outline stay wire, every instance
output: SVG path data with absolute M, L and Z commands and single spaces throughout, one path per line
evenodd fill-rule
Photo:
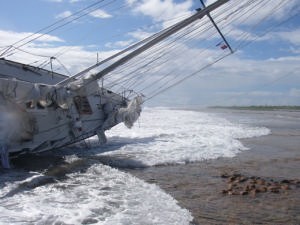
M 158 52 L 153 52 L 156 54 Z M 168 48 L 168 50 L 169 50 L 169 49 Z M 131 65 L 130 64 L 130 66 L 131 66 Z M 123 67 L 123 69 L 124 69 L 124 68 Z
M 40 38 L 50 33 L 67 25 L 89 14 L 92 12 L 97 10 L 105 6 L 105 5 L 95 8 L 89 11 L 86 11 L 86 8 L 89 8 L 93 7 L 93 6 L 103 2 L 106 0 L 101 0 L 93 4 L 89 7 L 89 6 L 82 10 L 78 11 L 78 12 L 71 15 L 58 21 L 53 24 L 46 27 L 30 35 L 11 45 L 12 46 L 16 45 L 27 39 L 31 38 L 31 39 L 17 46 L 19 48 Z M 38 34 L 41 32 L 58 24 L 65 20 L 67 20 L 66 22 L 51 29 L 41 34 Z M 9 53 L 10 48 L 7 49 L 7 50 L 0 54 L 0 57 L 4 56 Z M 86 12 L 70 20 L 68 20 L 67 19 L 72 17 L 75 15 L 79 14 L 84 11 Z M 112 0 L 109 4 L 112 2 L 116 1 L 117 0 Z M 38 35 L 35 37 L 33 36 Z
M 182 38 L 188 34 L 191 34 L 189 33 L 194 32 L 194 30 L 190 31 L 183 31 L 186 32 L 181 35 L 176 37 L 171 41 L 168 41 L 163 42 L 164 45 L 167 42 L 167 45 L 163 46 L 164 47 L 159 46 L 158 49 L 159 47 L 159 51 L 158 53 L 155 48 L 153 52 L 152 53 L 154 57 L 156 54 L 160 54 L 159 52 L 161 52 L 165 52 L 161 54 L 163 55 L 171 54 L 173 52 L 171 52 L 178 43 L 179 39 Z M 140 63 L 144 63 L 142 62 L 147 60 L 142 56 L 140 57 L 144 60 L 141 62 L 138 61 L 138 63 L 134 62 L 137 64 Z M 124 71 L 126 71 L 127 67 L 132 66 L 132 64 L 130 65 L 126 65 L 125 69 L 123 66 L 122 69 Z M 146 53 L 147 57 L 149 57 L 149 53 Z M 152 61 L 151 59 L 152 63 L 154 61 L 156 61 L 155 58 Z M 141 68 L 144 68 L 144 65 L 142 65 Z M 166 48 L 167 50 L 168 51 L 164 51 Z M 158 58 L 161 57 L 160 55 Z M 115 70 L 114 75 L 116 72 Z M 133 73 L 131 72 L 130 72 L 131 74 Z M 175 46 L 174 44 L 175 42 Z M 154 68 L 153 66 L 152 68 Z
M 229 55 L 225 55 L 225 56 L 220 58 L 213 63 L 213 64 L 208 64 L 210 65 L 206 66 L 199 70 L 180 80 L 164 89 L 154 94 L 146 99 L 145 101 L 147 101 L 151 99 L 159 94 L 162 94 L 160 93 L 164 92 L 174 86 L 177 85 L 182 82 L 186 79 L 190 77 L 195 75 L 204 69 L 208 68 L 207 67 L 212 65 L 226 57 Z M 275 12 L 275 9 L 271 11 L 271 14 Z M 267 15 L 270 16 L 270 13 Z M 261 20 L 260 22 L 262 22 Z

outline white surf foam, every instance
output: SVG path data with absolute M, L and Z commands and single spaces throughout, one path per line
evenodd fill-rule
M 76 173 L 68 174 L 69 178 L 62 182 L 49 184 L 31 189 L 30 187 L 14 192 L 15 187 L 25 182 L 7 182 L 4 187 L 0 189 L 0 224 L 101 224 L 106 225 L 131 224 L 129 225 L 152 224 L 171 225 L 176 224 L 180 225 L 189 224 L 192 219 L 191 214 L 185 209 L 180 208 L 175 200 L 155 185 L 146 183 L 128 174 L 100 164 L 91 166 L 88 170 L 83 173 Z M 31 179 L 36 180 L 39 175 L 34 175 Z M 28 177 L 25 183 L 32 183 Z M 9 196 L 9 193 L 15 192 Z
M 269 129 L 262 127 L 253 127 L 232 123 L 227 120 L 208 113 L 193 111 L 162 109 L 148 109 L 144 110 L 140 120 L 133 129 L 129 130 L 121 124 L 107 132 L 109 142 L 108 146 L 119 144 L 120 148 L 100 154 L 106 156 L 130 158 L 132 162 L 141 163 L 147 166 L 166 164 L 183 163 L 199 161 L 221 157 L 233 157 L 239 152 L 248 149 L 237 139 L 266 135 L 270 133 Z

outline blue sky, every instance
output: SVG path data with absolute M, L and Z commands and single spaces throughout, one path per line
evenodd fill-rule
M 30 45 L 22 46 L 22 50 L 49 57 L 59 52 L 64 52 L 58 58 L 60 62 L 64 64 L 70 74 L 74 74 L 95 63 L 97 59 L 97 51 L 101 60 L 150 34 L 163 28 L 174 21 L 195 12 L 196 8 L 200 7 L 200 2 L 196 0 L 108 0 L 101 1 L 83 0 L 1 0 L 0 5 L 0 50 L 33 33 L 90 5 L 95 3 L 95 9 L 85 16 L 64 26 L 56 31 L 52 32 Z M 300 29 L 299 0 L 285 0 L 288 4 L 283 5 L 263 27 L 249 32 L 249 44 L 210 68 L 186 81 L 174 88 L 156 97 L 147 104 L 160 106 L 223 105 L 300 105 Z M 48 59 L 34 56 L 21 51 L 16 51 L 16 55 L 4 56 L 9 59 L 36 65 Z M 227 37 L 230 43 L 234 44 L 243 27 L 235 28 Z M 248 22 L 254 24 L 256 19 L 263 15 L 271 5 L 267 5 Z M 274 28 L 264 36 L 260 37 L 268 27 L 281 23 L 289 18 L 289 20 L 281 25 Z M 57 63 L 58 72 L 66 73 Z M 215 0 L 207 0 L 206 4 L 211 4 Z M 280 0 L 275 0 L 274 4 Z

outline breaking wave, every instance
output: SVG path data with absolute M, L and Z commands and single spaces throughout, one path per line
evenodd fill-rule
M 160 224 L 164 225 L 171 224 L 188 224 L 192 219 L 190 212 L 185 209 L 180 208 L 172 197 L 165 193 L 157 186 L 153 184 L 149 184 L 128 174 L 104 165 L 92 165 L 85 173 L 79 172 L 69 174 L 67 179 L 59 182 L 55 182 L 45 185 L 37 185 L 40 180 L 42 182 L 48 178 L 40 174 L 36 174 L 28 178 L 24 181 L 6 182 L 5 186 L 0 189 L 0 224 L 104 224 L 123 224 Z M 12 194 L 8 194 L 21 187 L 23 190 Z M 21 175 L 14 175 L 17 177 Z
M 211 114 L 195 111 L 174 110 L 166 109 L 148 109 L 145 109 L 140 120 L 130 131 L 121 124 L 107 132 L 109 139 L 109 144 L 106 148 L 107 152 L 100 154 L 102 155 L 115 157 L 115 159 L 128 158 L 139 165 L 151 166 L 169 164 L 178 164 L 194 162 L 222 157 L 234 157 L 237 153 L 248 149 L 238 139 L 255 137 L 269 134 L 270 130 L 263 127 L 253 127 L 246 125 L 236 124 L 232 123 L 225 119 Z M 114 145 L 118 145 L 118 148 L 114 148 L 114 151 L 110 151 Z

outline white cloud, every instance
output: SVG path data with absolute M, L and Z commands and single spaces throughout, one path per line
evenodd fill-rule
M 128 5 L 132 5 L 138 1 L 136 0 L 126 0 L 126 1 Z
M 105 44 L 105 47 L 112 48 L 117 48 L 115 47 L 120 48 L 120 47 L 122 48 L 126 47 L 133 43 L 133 40 L 130 40 L 126 41 L 119 41 L 112 43 L 114 42 L 109 42 Z
M 63 0 L 47 0 L 48 2 L 52 2 L 59 3 L 63 2 Z
M 104 19 L 113 17 L 111 16 L 113 15 L 109 14 L 103 10 L 99 9 L 97 10 L 96 10 L 90 13 L 90 15 L 94 17 Z
M 32 34 L 34 33 L 24 32 L 20 33 L 12 31 L 10 31 L 0 30 L 0 38 L 2 45 L 10 45 L 28 36 L 34 35 Z M 46 43 L 55 42 L 64 42 L 64 40 L 63 40 L 58 37 L 46 34 L 47 35 L 44 35 L 37 40 L 39 42 L 48 42 Z M 35 35 L 30 38 L 32 38 L 40 36 L 42 34 L 35 34 Z
M 298 48 L 290 47 L 288 51 L 294 54 L 300 54 L 300 48 Z M 286 49 L 283 50 L 286 51 Z
M 129 35 L 135 38 L 135 39 L 142 40 L 154 34 L 152 33 L 146 32 L 141 30 L 137 30 L 133 32 L 128 33 L 130 34 Z
M 154 21 L 164 21 L 181 16 L 187 13 L 193 4 L 192 0 L 188 0 L 181 3 L 176 3 L 172 1 L 174 0 L 144 0 L 140 1 L 128 1 L 132 6 L 133 4 L 134 10 L 135 12 L 144 14 L 144 15 L 152 17 Z
M 71 74 L 75 74 L 85 69 L 95 63 L 97 59 L 97 52 L 102 58 L 106 58 L 117 52 L 117 50 L 101 52 L 92 51 L 87 49 L 95 46 L 75 46 L 63 45 L 64 41 L 58 37 L 54 36 L 46 35 L 38 41 L 21 47 L 21 51 L 15 50 L 13 55 L 4 55 L 5 58 L 26 64 L 32 63 L 37 61 L 39 62 L 31 65 L 37 66 L 44 61 L 49 61 L 50 56 L 55 56 L 59 52 L 65 53 L 58 57 L 59 61 L 62 62 L 71 73 Z M 0 30 L 0 42 L 3 45 L 10 45 L 15 42 L 33 33 L 20 33 L 9 31 Z M 53 70 L 65 74 L 67 73 L 61 67 L 61 65 L 54 60 L 53 63 Z M 36 55 L 48 56 L 48 58 L 43 58 Z M 50 69 L 49 65 L 45 69 Z
M 296 29 L 289 31 L 273 33 L 275 35 L 282 39 L 290 42 L 291 43 L 295 45 L 300 45 L 300 28 L 299 28 L 297 29 Z
M 60 19 L 68 17 L 72 15 L 72 12 L 70 11 L 65 11 L 61 13 L 56 16 L 55 18 Z

